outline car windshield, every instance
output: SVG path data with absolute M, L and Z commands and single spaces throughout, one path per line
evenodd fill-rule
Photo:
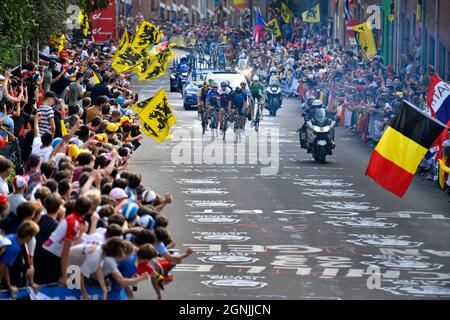
M 245 77 L 240 74 L 234 73 L 210 73 L 208 76 L 208 80 L 212 80 L 217 83 L 221 83 L 223 81 L 229 81 L 230 83 L 231 88 L 234 88 L 239 87 L 241 82 L 243 82 L 247 83 Z

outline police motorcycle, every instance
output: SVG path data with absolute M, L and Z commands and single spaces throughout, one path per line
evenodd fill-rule
M 333 119 L 332 114 L 326 112 L 326 109 L 320 100 L 314 100 L 312 103 L 310 108 L 306 110 L 302 115 L 304 118 L 304 125 L 298 129 L 300 140 L 301 149 L 306 149 L 308 153 L 311 153 L 315 161 L 321 164 L 325 164 L 327 155 L 332 155 L 332 151 L 335 147 L 335 143 L 334 141 L 336 121 Z
M 235 71 L 241 73 L 246 79 L 249 84 L 254 73 L 254 69 L 251 65 L 249 59 L 244 52 L 242 52 L 239 57 L 238 64 L 236 68 L 235 67 Z
M 170 76 L 170 92 L 178 92 L 183 93 L 183 88 L 184 86 L 187 82 L 189 71 L 188 57 L 184 56 L 182 57 L 181 57 L 178 63 L 173 67 L 173 71 Z
M 277 73 L 276 68 L 272 67 L 270 70 L 269 83 L 266 89 L 266 106 L 271 116 L 276 116 L 277 111 L 282 105 L 282 93 L 279 80 Z

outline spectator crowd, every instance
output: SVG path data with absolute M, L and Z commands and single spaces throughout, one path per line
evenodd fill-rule
M 148 282 L 158 299 L 162 299 L 162 289 L 173 280 L 170 270 L 193 252 L 189 249 L 182 255 L 174 249 L 175 242 L 168 229 L 169 221 L 165 207 L 173 201 L 170 193 L 159 195 L 153 186 L 144 186 L 141 174 L 128 170 L 131 157 L 139 147 L 142 136 L 138 117 L 130 107 L 138 101 L 138 95 L 131 90 L 130 78 L 111 69 L 111 61 L 116 48 L 111 40 L 99 46 L 89 41 L 77 42 L 71 38 L 63 50 L 58 50 L 55 42 L 51 41 L 41 50 L 39 64 L 29 62 L 1 73 L 0 125 L 0 289 L 8 290 L 12 297 L 17 296 L 18 288 L 32 287 L 37 293 L 42 286 L 55 285 L 65 287 L 69 284 L 68 267 L 79 269 L 81 297 L 89 299 L 88 287 L 93 286 L 100 287 L 103 299 L 131 299 L 137 283 Z

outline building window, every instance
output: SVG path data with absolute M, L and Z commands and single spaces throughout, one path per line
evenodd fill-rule
M 151 11 L 155 12 L 158 11 L 159 7 L 157 2 L 155 1 L 157 0 L 151 0 Z

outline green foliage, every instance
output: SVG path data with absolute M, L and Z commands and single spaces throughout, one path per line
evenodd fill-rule
M 67 32 L 66 20 L 70 17 L 66 10 L 71 4 L 80 6 L 88 15 L 92 12 L 97 10 L 106 8 L 109 4 L 109 0 L 0 0 L 0 66 L 5 66 L 14 63 L 14 57 L 17 53 L 16 46 L 19 45 L 25 47 L 34 41 L 39 40 L 45 43 L 52 35 Z

